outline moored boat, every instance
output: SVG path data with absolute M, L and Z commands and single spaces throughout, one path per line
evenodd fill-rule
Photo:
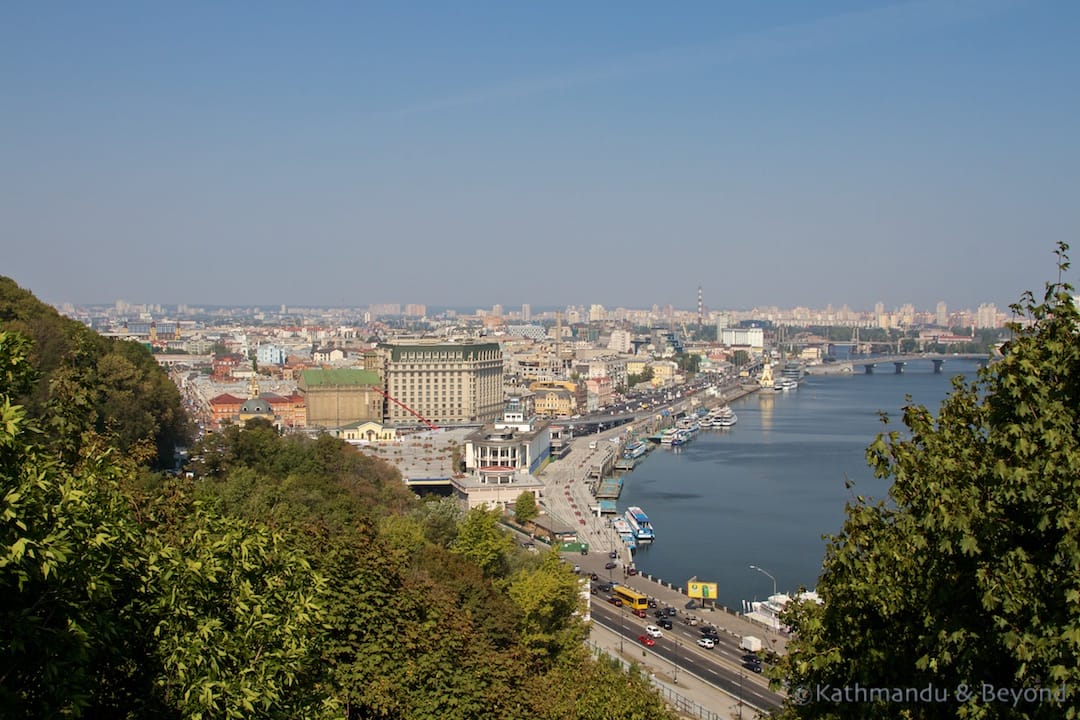
M 634 533 L 637 542 L 642 543 L 647 543 L 652 542 L 655 536 L 652 524 L 645 512 L 640 507 L 632 506 L 627 509 L 624 517 Z

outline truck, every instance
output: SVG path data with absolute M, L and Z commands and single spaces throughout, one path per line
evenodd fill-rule
M 753 636 L 744 636 L 741 638 L 740 649 L 750 652 L 755 653 L 762 650 L 762 642 L 760 638 Z

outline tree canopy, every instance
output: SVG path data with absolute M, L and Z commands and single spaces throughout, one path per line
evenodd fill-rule
M 793 699 L 784 714 L 806 718 L 888 717 L 1077 718 L 1080 675 L 1080 320 L 1069 284 L 1049 283 L 1040 301 L 1028 292 L 1012 307 L 1016 318 L 1001 359 L 981 371 L 972 383 L 958 378 L 936 415 L 912 403 L 902 411 L 906 432 L 882 433 L 866 451 L 877 478 L 892 480 L 887 500 L 873 501 L 861 495 L 849 503 L 843 531 L 830 538 L 818 589 L 824 605 L 794 604 L 787 618 L 795 634 L 776 678 L 789 688 Z M 866 695 L 874 689 L 932 690 L 931 699 Z M 1060 270 L 1068 269 L 1066 244 L 1058 247 Z

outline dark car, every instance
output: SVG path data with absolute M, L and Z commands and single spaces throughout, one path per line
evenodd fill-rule
M 753 661 L 748 661 L 743 663 L 744 667 L 745 667 L 753 672 L 758 673 L 762 673 L 762 666 L 760 660 Z
M 598 577 L 597 573 L 593 572 L 590 576 L 591 580 L 595 581 L 599 580 L 599 575 Z
M 605 592 L 609 592 L 613 589 L 613 585 L 609 583 L 604 583 L 597 586 L 599 590 Z
M 657 603 L 655 599 L 649 598 L 647 602 L 648 602 L 648 607 L 651 608 L 657 608 Z
M 673 607 L 669 607 L 665 609 L 665 614 L 669 617 L 673 617 L 677 615 L 677 609 Z
M 609 556 L 611 559 L 615 559 L 619 556 L 616 550 L 612 550 L 611 552 L 610 550 Z
M 658 623 L 662 628 L 670 630 L 673 629 L 673 625 L 670 619 L 664 618 L 659 619 Z
M 605 569 L 613 569 L 617 567 L 617 563 L 610 561 L 605 564 Z

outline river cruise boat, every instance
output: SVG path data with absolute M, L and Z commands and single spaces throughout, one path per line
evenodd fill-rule
M 625 515 L 625 519 L 633 531 L 636 539 L 638 543 L 651 543 L 654 539 L 654 529 L 646 513 L 640 507 L 632 506 L 627 509 Z

